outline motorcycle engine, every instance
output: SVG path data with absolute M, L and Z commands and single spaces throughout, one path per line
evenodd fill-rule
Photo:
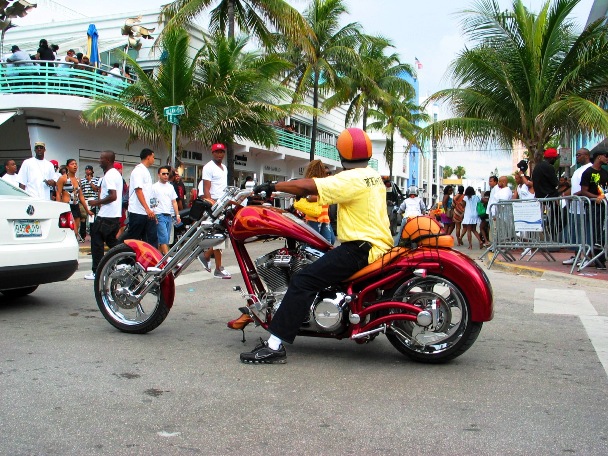
M 281 248 L 256 259 L 255 264 L 259 275 L 267 287 L 269 292 L 265 299 L 266 303 L 272 303 L 272 313 L 276 312 L 288 287 L 292 276 L 322 256 L 323 252 L 307 247 L 303 247 L 296 249 Z M 344 325 L 344 294 L 336 291 L 322 290 L 311 306 L 309 315 L 302 325 L 302 330 L 329 333 L 338 332 Z M 272 300 L 268 300 L 271 295 Z

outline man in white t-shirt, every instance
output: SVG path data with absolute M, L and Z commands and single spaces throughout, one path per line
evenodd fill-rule
M 212 160 L 207 163 L 203 168 L 202 175 L 202 179 L 198 187 L 198 195 L 208 199 L 216 200 L 223 195 L 224 191 L 227 186 L 227 168 L 222 163 L 226 150 L 225 144 L 217 143 L 212 145 Z M 215 266 L 214 277 L 222 279 L 231 279 L 231 274 L 222 267 L 222 251 L 220 248 L 209 249 L 198 257 L 206 271 L 211 272 L 209 263 L 212 255 L 215 259 Z
M 168 246 L 173 224 L 172 216 L 175 216 L 177 221 L 181 222 L 177 204 L 177 195 L 173 186 L 169 181 L 170 170 L 170 166 L 161 166 L 158 171 L 158 181 L 152 187 L 152 194 L 156 204 L 153 208 L 157 219 L 157 232 L 159 249 L 163 255 L 167 254 L 169 250 Z
M 576 162 L 579 166 L 574 172 L 571 178 L 571 188 L 564 196 L 576 195 L 580 195 L 581 189 L 581 179 L 583 172 L 592 166 L 589 149 L 581 148 L 576 151 Z M 569 205 L 569 210 L 570 214 L 577 214 L 577 216 L 572 215 L 569 217 L 570 222 L 570 242 L 576 243 L 581 242 L 582 234 L 582 230 L 585 229 L 588 240 L 590 237 L 590 226 L 587 224 L 582 224 L 578 216 L 581 212 L 581 204 L 577 201 L 571 201 Z M 572 265 L 576 259 L 572 255 L 571 258 L 563 261 L 563 265 Z M 580 258 L 581 262 L 584 259 Z M 574 251 L 579 250 L 575 248 Z
M 54 178 L 55 172 L 53 165 L 50 161 L 44 159 L 46 149 L 44 142 L 36 142 L 34 148 L 35 156 L 24 161 L 18 175 L 19 186 L 29 194 L 34 197 L 46 200 L 51 200 L 51 190 L 55 187 L 56 183 Z
M 99 208 L 95 223 L 91 225 L 91 240 L 92 272 L 84 277 L 87 280 L 94 280 L 97 268 L 104 254 L 104 242 L 110 249 L 118 244 L 117 235 L 119 228 L 119 220 L 121 215 L 122 203 L 122 197 L 121 199 L 123 184 L 122 177 L 118 171 L 114 168 L 115 154 L 113 151 L 105 151 L 101 153 L 99 160 L 100 166 L 104 172 L 103 178 L 101 179 L 99 199 L 89 200 L 89 206 Z
M 120 69 L 120 64 L 116 62 L 113 64 L 113 68 L 109 71 L 108 76 L 118 79 L 122 79 L 122 73 Z
M 4 162 L 6 172 L 2 178 L 5 181 L 18 188 L 19 188 L 19 183 L 17 177 L 17 166 L 15 160 L 9 159 Z
M 152 179 L 148 168 L 154 164 L 154 152 L 146 147 L 140 154 L 141 163 L 134 168 L 130 175 L 128 212 L 129 212 L 127 229 L 121 239 L 121 241 L 128 239 L 136 239 L 143 240 L 156 248 L 158 244 L 157 229 L 157 223 L 156 216 L 151 207 L 155 205 L 155 201 L 152 200 Z

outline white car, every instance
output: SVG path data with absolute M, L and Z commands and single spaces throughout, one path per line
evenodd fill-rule
M 22 190 L 11 185 L 0 178 L 0 293 L 10 297 L 19 297 L 32 293 L 41 284 L 56 282 L 66 280 L 77 270 L 79 246 L 74 233 L 74 220 L 68 204 L 41 200 L 32 197 Z

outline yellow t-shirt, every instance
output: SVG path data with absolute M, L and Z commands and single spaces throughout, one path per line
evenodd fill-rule
M 314 179 L 319 195 L 320 204 L 338 204 L 338 230 L 337 237 L 342 242 L 360 240 L 370 242 L 372 246 L 368 259 L 370 263 L 376 260 L 393 246 L 393 240 L 390 231 L 386 200 L 386 188 L 381 177 L 378 172 L 369 168 L 357 168 L 344 171 L 332 176 Z

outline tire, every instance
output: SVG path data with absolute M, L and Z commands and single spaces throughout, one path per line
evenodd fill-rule
M 127 300 L 118 292 L 124 287 L 132 290 L 140 284 L 144 273 L 142 269 L 136 262 L 135 252 L 128 246 L 120 243 L 105 254 L 97 269 L 94 284 L 95 296 L 99 309 L 109 323 L 121 331 L 136 334 L 144 334 L 158 327 L 166 318 L 170 309 L 166 305 L 158 286 L 154 286 L 139 302 L 132 303 Z
M 38 287 L 38 285 L 27 287 L 22 288 L 10 289 L 0 290 L 1 293 L 5 296 L 9 298 L 17 298 L 25 296 L 30 294 L 34 292 Z
M 416 361 L 427 363 L 443 363 L 451 360 L 461 355 L 471 347 L 480 333 L 483 323 L 471 321 L 470 306 L 459 289 L 454 283 L 443 277 L 430 275 L 426 277 L 414 277 L 396 288 L 392 294 L 392 299 L 410 303 L 430 311 L 433 299 L 437 301 L 438 307 L 435 327 L 430 326 L 426 328 L 410 321 L 401 320 L 393 321 L 386 335 L 391 344 L 403 354 Z M 400 312 L 395 310 L 388 313 Z

